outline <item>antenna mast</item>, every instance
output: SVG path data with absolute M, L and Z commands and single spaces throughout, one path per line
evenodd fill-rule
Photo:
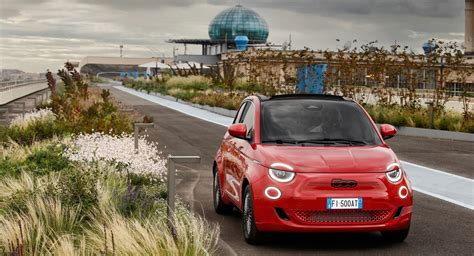
M 290 33 L 289 35 L 289 48 L 290 52 L 292 48 L 292 38 Z

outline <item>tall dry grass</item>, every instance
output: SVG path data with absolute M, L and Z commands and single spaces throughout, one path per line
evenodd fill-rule
M 185 77 L 181 76 L 174 76 L 169 79 L 166 83 L 167 86 L 172 88 L 191 89 L 200 90 L 204 90 L 208 88 L 212 81 L 208 78 L 203 76 L 196 76 L 192 75 L 194 76 L 189 76 Z
M 153 214 L 149 214 L 147 218 L 123 216 L 117 208 L 115 195 L 126 189 L 127 183 L 121 176 L 107 171 L 107 165 L 98 165 L 100 175 L 97 177 L 98 203 L 86 216 L 80 215 L 81 205 L 75 207 L 64 206 L 59 198 L 48 193 L 48 186 L 54 186 L 59 179 L 59 174 L 51 174 L 41 177 L 35 177 L 27 173 L 22 173 L 19 178 L 4 178 L 0 184 L 0 202 L 6 202 L 20 193 L 25 193 L 29 195 L 21 199 L 26 206 L 26 211 L 0 211 L 0 250 L 16 253 L 21 250 L 25 255 L 95 255 L 99 254 L 112 255 L 211 255 L 215 253 L 219 234 L 219 227 L 209 224 L 203 219 L 194 215 L 179 204 L 175 225 L 176 231 L 176 237 L 167 225 L 166 212 L 166 206 L 163 201 L 158 208 L 153 208 Z M 1 209 L 9 206 L 0 204 Z
M 73 236 L 83 228 L 81 225 L 80 206 L 75 208 L 63 207 L 59 199 L 39 196 L 27 200 L 26 204 L 28 209 L 24 212 L 7 214 L 0 217 L 0 242 L 2 247 L 7 248 L 16 248 L 27 255 L 38 254 L 40 255 L 52 253 L 57 243 L 65 236 Z

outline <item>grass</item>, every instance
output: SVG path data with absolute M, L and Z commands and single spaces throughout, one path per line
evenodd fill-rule
M 202 76 L 192 76 L 184 77 L 174 76 L 163 81 L 127 80 L 124 81 L 124 85 L 139 90 L 144 90 L 148 93 L 155 92 L 165 95 L 169 95 L 177 98 L 181 100 L 192 102 L 197 104 L 221 107 L 234 110 L 238 109 L 241 102 L 248 94 L 241 89 L 250 88 L 258 88 L 255 86 L 250 86 L 243 83 L 239 84 L 238 90 L 231 92 L 224 91 L 221 85 L 212 85 L 210 79 Z
M 187 90 L 204 91 L 210 88 L 211 88 L 211 80 L 205 77 L 201 76 L 190 76 L 186 77 L 174 76 L 167 80 L 166 85 L 169 88 L 177 88 L 185 90 Z
M 364 105 L 364 107 L 375 122 L 380 123 L 388 123 L 397 126 L 402 126 L 424 128 L 429 128 L 429 113 L 427 108 L 408 109 L 397 106 L 384 106 Z M 445 111 L 438 111 L 434 113 L 433 128 L 440 130 L 457 131 L 461 132 L 474 133 L 474 118 L 469 118 L 465 119 L 460 113 Z
M 49 139 L 55 136 L 61 136 L 71 133 L 70 129 L 63 123 L 59 122 L 56 120 L 38 120 L 30 123 L 28 126 L 24 127 L 15 126 L 7 127 L 0 126 L 0 144 L 4 144 L 12 140 L 19 144 L 26 145 L 32 144 L 36 141 L 40 141 L 45 139 Z
M 115 165 L 102 161 L 87 164 L 73 163 L 48 171 L 36 171 L 50 167 L 37 167 L 35 153 L 62 147 L 58 146 L 59 139 L 33 143 L 26 147 L 15 144 L 2 148 L 1 162 L 8 162 L 22 167 L 12 173 L 3 173 L 0 182 L 0 244 L 0 250 L 18 255 L 20 251 L 25 255 L 95 255 L 99 254 L 112 255 L 207 255 L 215 253 L 219 234 L 219 228 L 208 223 L 188 210 L 182 203 L 178 203 L 176 215 L 175 236 L 167 225 L 165 183 L 158 181 L 152 181 L 139 175 L 131 176 L 118 172 Z M 57 154 L 55 162 L 62 162 L 60 150 L 52 150 L 51 154 Z
M 166 171 L 156 147 L 142 145 L 142 154 L 138 156 L 126 150 L 134 150 L 128 146 L 132 140 L 128 132 L 132 130 L 132 117 L 121 113 L 107 90 L 100 91 L 94 88 L 89 88 L 76 73 L 63 71 L 58 72 L 64 82 L 53 96 L 50 104 L 41 107 L 48 109 L 29 114 L 29 118 L 18 119 L 10 127 L 0 127 L 0 253 L 8 255 L 211 255 L 215 253 L 219 234 L 219 228 L 196 216 L 181 203 L 177 204 L 175 227 L 173 231 L 167 226 L 166 203 L 167 193 L 164 179 Z M 105 137 L 121 134 L 114 143 L 100 143 L 102 148 L 94 148 L 93 141 L 87 140 L 78 158 L 71 158 L 71 148 L 81 135 L 95 138 L 91 132 Z M 185 81 L 178 79 L 171 80 L 172 86 L 180 96 L 185 98 L 188 90 L 205 88 L 206 81 L 196 76 Z M 144 147 L 157 158 L 149 159 L 143 151 Z M 94 156 L 101 157 L 83 160 L 88 151 Z M 110 154 L 118 158 L 109 159 Z
M 23 146 L 12 141 L 8 141 L 8 145 L 0 146 L 0 177 L 7 176 L 11 176 L 18 177 L 22 171 L 27 170 L 38 175 L 43 175 L 51 172 L 63 170 L 71 164 L 61 155 L 64 149 L 64 145 L 60 141 L 58 137 L 53 137 L 53 138 L 46 140 L 34 142 L 30 145 Z

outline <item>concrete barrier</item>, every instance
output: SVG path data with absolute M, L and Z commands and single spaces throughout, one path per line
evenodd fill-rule
M 40 82 L 42 83 L 29 84 L 27 85 L 14 87 L 9 89 L 0 91 L 0 106 L 6 104 L 15 100 L 26 96 L 45 89 L 49 87 L 48 86 L 46 82 Z
M 410 136 L 423 137 L 441 139 L 457 140 L 462 141 L 467 141 L 474 142 L 474 134 L 470 133 L 458 132 L 430 129 L 421 128 L 407 127 L 397 127 L 398 131 L 398 134 L 403 135 Z

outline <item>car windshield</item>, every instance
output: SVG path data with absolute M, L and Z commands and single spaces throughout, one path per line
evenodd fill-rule
M 368 145 L 376 145 L 381 143 L 381 142 L 368 118 L 360 107 L 355 102 L 314 99 L 286 99 L 282 100 L 272 100 L 262 102 L 261 131 L 261 143 L 294 144 L 337 145 L 349 145 L 353 146 Z

